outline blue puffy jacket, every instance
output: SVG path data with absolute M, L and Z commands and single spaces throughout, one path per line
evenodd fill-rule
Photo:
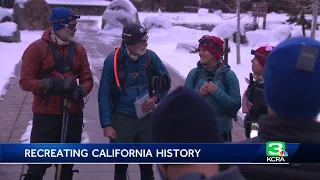
M 219 128 L 220 133 L 226 133 L 231 132 L 233 127 L 232 122 L 233 117 L 238 111 L 241 107 L 241 99 L 239 83 L 238 79 L 234 72 L 231 70 L 229 65 L 224 65 L 224 67 L 215 75 L 213 79 L 213 83 L 218 86 L 216 92 L 205 97 L 213 108 L 217 116 L 217 121 Z M 210 79 L 213 77 L 210 77 L 203 71 L 200 63 L 198 63 L 198 67 L 191 70 L 188 75 L 185 82 L 185 86 L 190 87 L 195 89 L 195 91 L 199 92 L 201 86 Z M 193 86 L 193 81 L 196 81 L 195 77 L 197 69 L 201 70 L 194 88 Z
M 136 117 L 136 112 L 135 108 L 134 103 L 138 97 L 148 92 L 148 87 L 147 76 L 145 72 L 144 66 L 146 61 L 147 54 L 143 55 L 138 61 L 133 61 L 131 60 L 123 43 L 122 43 L 120 51 L 121 54 L 126 61 L 126 68 L 128 72 L 127 80 L 126 84 L 127 88 L 127 94 L 125 95 L 117 93 L 114 89 L 116 89 L 116 83 L 114 73 L 114 68 L 113 64 L 115 51 L 110 53 L 105 60 L 100 81 L 100 85 L 98 94 L 99 112 L 100 120 L 102 129 L 103 128 L 111 125 L 111 120 L 113 108 L 114 108 L 116 112 L 124 114 L 132 117 Z M 164 73 L 168 74 L 167 70 L 160 59 L 154 51 L 148 50 L 149 51 L 154 71 L 154 74 L 159 75 L 160 73 Z M 158 103 L 167 93 L 160 93 L 156 95 L 158 98 Z M 113 103 L 116 97 L 117 99 L 116 104 Z M 169 80 L 171 82 L 170 77 Z

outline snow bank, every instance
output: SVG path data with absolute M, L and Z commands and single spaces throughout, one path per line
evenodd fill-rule
M 6 17 L 10 17 L 12 20 L 12 16 L 10 12 L 5 9 L 1 7 L 0 8 L 0 23 L 2 19 Z
M 203 35 L 207 35 L 211 33 L 209 31 L 201 30 L 197 30 L 184 27 L 180 26 L 175 26 L 168 30 L 167 37 L 171 41 L 182 41 L 180 40 L 189 41 L 187 40 L 195 41 L 197 42 Z
M 193 41 L 191 42 L 179 42 L 177 43 L 176 52 L 189 53 L 195 53 L 198 48 L 198 44 L 199 46 L 198 42 Z
M 273 44 L 274 45 L 281 41 L 282 41 L 290 37 L 292 29 L 291 26 L 287 25 L 278 25 L 275 29 L 271 30 L 261 30 L 261 29 L 254 31 L 250 31 L 246 32 L 246 34 L 249 44 L 254 46 L 258 46 L 263 45 L 267 43 Z
M 201 16 L 207 16 L 209 12 L 209 10 L 204 8 L 200 8 L 198 11 L 198 15 Z
M 4 23 L 0 23 L 0 36 L 6 37 L 7 36 L 12 36 L 15 31 L 17 31 L 17 24 L 16 24 L 13 22 L 2 22 Z
M 237 25 L 231 22 L 225 22 L 218 25 L 211 31 L 211 35 L 217 36 L 223 39 L 228 38 L 228 39 L 233 38 L 233 34 L 237 31 Z M 245 30 L 243 24 L 241 24 L 240 27 L 240 34 L 243 35 L 245 34 Z
M 103 29 L 108 30 L 108 29 L 117 28 L 123 28 L 124 24 L 128 23 L 137 22 L 138 17 L 137 12 L 138 14 L 137 10 L 133 4 L 128 0 L 113 0 L 109 5 L 103 15 Z
M 149 30 L 149 29 L 156 28 L 170 29 L 173 25 L 170 21 L 160 16 L 149 16 L 145 18 L 143 22 L 144 27 Z
M 24 8 L 24 4 L 29 1 L 32 1 L 30 0 L 15 0 L 15 4 L 16 2 L 18 4 L 20 8 Z

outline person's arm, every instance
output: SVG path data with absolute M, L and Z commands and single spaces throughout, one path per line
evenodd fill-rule
M 248 100 L 246 94 L 248 90 L 248 89 L 243 93 L 242 100 L 242 113 L 247 114 L 249 113 L 249 107 Z
M 104 60 L 104 64 L 101 76 L 99 89 L 98 94 L 99 114 L 101 126 L 103 128 L 110 126 L 111 126 L 112 108 L 112 96 L 111 92 L 113 81 L 114 83 L 113 62 L 114 52 L 110 54 L 109 54 L 105 61 Z
M 224 109 L 228 109 L 228 111 L 231 111 L 235 113 L 241 108 L 241 99 L 239 82 L 237 77 L 233 71 L 229 70 L 224 78 L 225 78 L 228 91 L 228 94 L 219 87 L 217 87 L 216 91 L 212 93 L 213 97 L 212 100 L 218 102 Z
M 93 81 L 92 74 L 90 69 L 90 65 L 89 65 L 87 53 L 84 47 L 81 46 L 81 51 L 80 49 L 81 57 L 82 57 L 80 73 L 79 80 L 80 87 L 85 91 L 83 95 L 84 96 L 85 96 L 90 93 L 93 87 Z
M 167 94 L 171 87 L 171 78 L 165 66 L 162 62 L 160 58 L 157 55 L 157 54 L 151 51 L 152 54 L 154 54 L 150 57 L 154 57 L 152 59 L 154 63 L 154 69 L 160 74 L 167 74 L 168 78 L 168 91 L 166 92 L 160 92 L 160 93 L 156 95 L 157 99 L 157 102 L 160 102 Z
M 35 93 L 39 93 L 42 88 L 41 87 L 41 80 L 39 79 L 38 78 L 40 70 L 40 54 L 38 49 L 35 43 L 32 43 L 24 52 L 22 58 L 21 72 L 20 75 L 19 85 L 22 90 Z

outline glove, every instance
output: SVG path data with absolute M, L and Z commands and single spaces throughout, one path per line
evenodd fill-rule
M 66 94 L 65 97 L 67 100 L 72 101 L 77 101 L 85 97 L 87 94 L 84 88 L 82 87 L 84 86 L 79 85 L 81 86 L 77 86 L 77 88 L 73 91 L 69 93 Z
M 50 78 L 43 79 L 41 82 L 41 86 L 43 87 L 44 93 L 46 95 L 61 95 L 75 91 L 78 87 L 77 81 L 74 79 L 70 77 L 65 77 L 67 78 L 58 78 L 54 79 Z

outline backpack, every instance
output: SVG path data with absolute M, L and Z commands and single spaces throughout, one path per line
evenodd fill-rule
M 56 48 L 53 44 L 49 43 L 48 44 L 49 47 L 53 55 L 54 59 L 54 64 L 53 68 L 51 68 L 42 72 L 40 76 L 45 77 L 51 75 L 55 70 L 60 73 L 63 74 L 68 72 L 72 72 L 73 64 L 73 58 L 75 51 L 75 43 L 73 42 L 71 42 L 68 52 L 68 56 L 66 61 L 58 54 Z M 76 78 L 78 76 L 77 74 Z
M 195 74 L 195 76 L 192 83 L 192 89 L 194 89 L 200 77 L 200 74 L 201 72 L 199 68 L 197 68 Z M 226 88 L 226 92 L 228 93 L 228 86 L 226 78 L 226 73 L 225 71 L 222 75 L 221 73 L 222 77 L 222 83 L 225 88 Z M 227 112 L 228 116 L 229 116 L 235 120 L 235 121 L 239 120 L 237 118 L 237 113 L 234 114 L 233 112 Z
M 128 73 L 126 70 L 126 62 L 120 51 L 121 47 L 116 47 L 116 48 L 114 56 L 114 65 L 113 63 L 114 69 L 114 75 L 116 83 L 117 90 L 123 94 L 124 95 L 128 94 L 127 93 L 127 89 L 126 82 L 128 74 Z M 153 95 L 153 90 L 152 79 L 154 70 L 153 65 L 151 58 L 150 50 L 148 49 L 147 48 L 146 57 L 146 61 L 144 66 L 146 66 L 144 68 L 147 75 L 148 87 L 149 97 L 152 97 Z M 119 93 L 116 93 L 115 91 L 115 93 L 119 95 Z
M 71 43 L 68 52 L 68 56 L 66 62 L 57 52 L 56 47 L 52 44 L 48 42 L 48 45 L 54 58 L 54 66 L 40 73 L 40 78 L 49 78 L 52 74 L 55 70 L 56 71 L 62 74 L 69 72 L 72 72 L 73 68 L 73 59 L 75 51 L 75 43 L 73 42 L 69 42 Z M 37 94 L 38 93 L 33 93 L 34 96 L 41 96 L 41 102 L 45 99 L 45 103 L 48 104 L 49 102 L 49 96 L 45 96 Z M 77 78 L 78 78 L 78 74 L 74 77 Z

